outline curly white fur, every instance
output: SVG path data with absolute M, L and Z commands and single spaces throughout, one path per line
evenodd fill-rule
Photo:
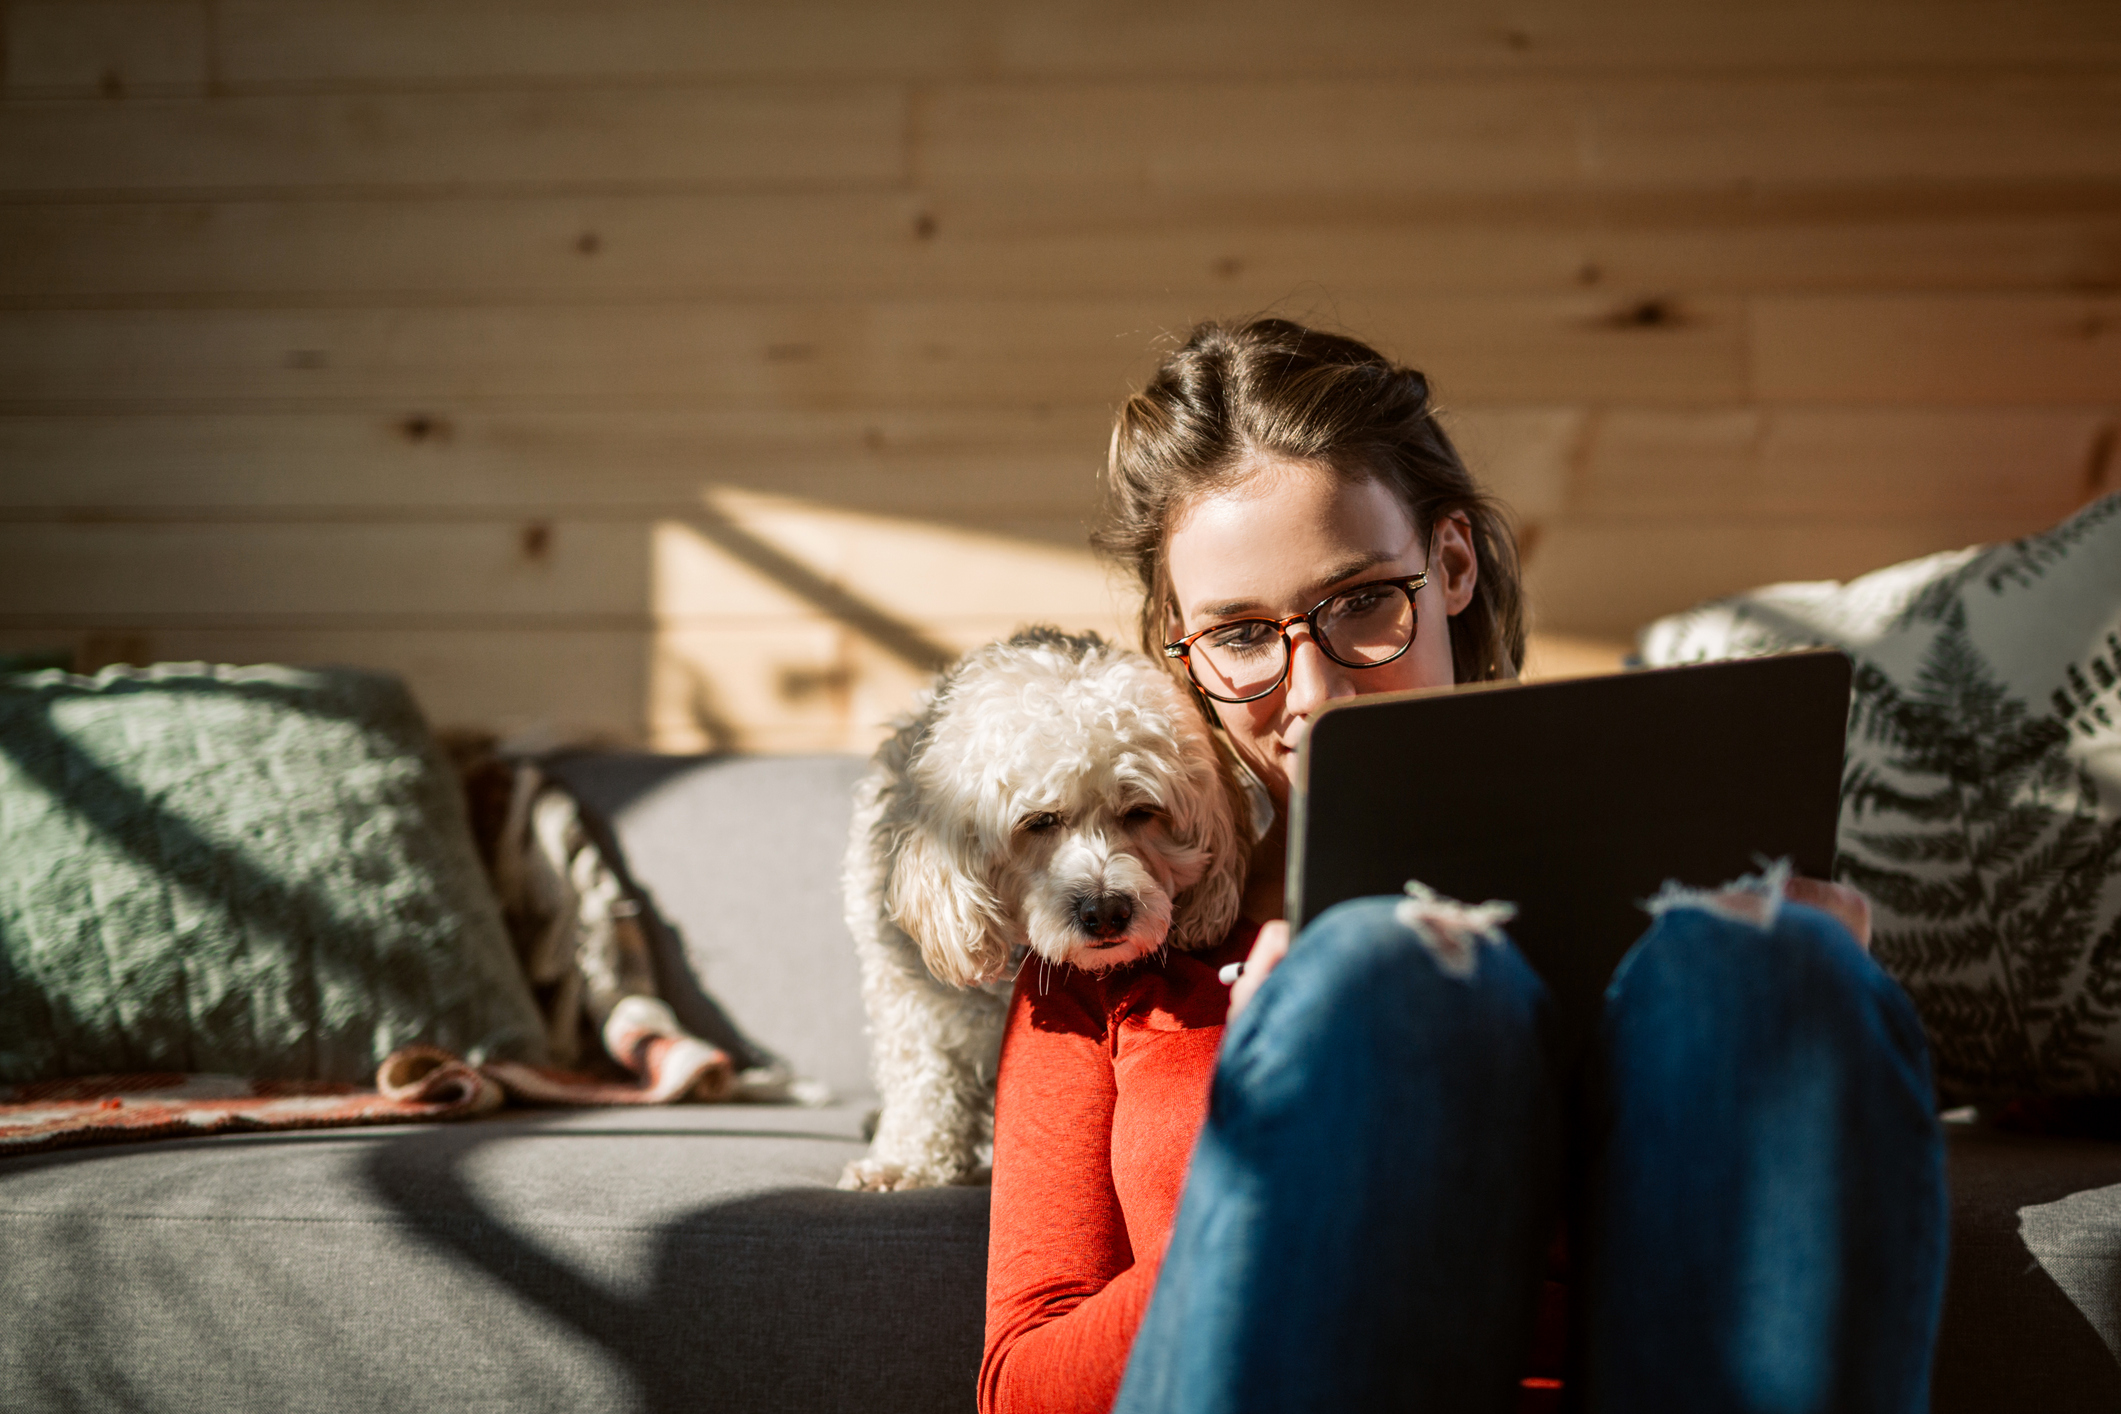
M 1050 963 L 1103 971 L 1171 947 L 1193 949 L 1220 941 L 1236 917 L 1248 852 L 1242 796 L 1227 758 L 1179 686 L 1152 661 L 1089 635 L 1033 627 L 968 655 L 915 704 L 859 786 L 845 874 L 846 918 L 857 942 L 881 1113 L 871 1152 L 846 1168 L 842 1188 L 902 1189 L 981 1180 L 1007 999 L 1016 967 L 1030 953 Z

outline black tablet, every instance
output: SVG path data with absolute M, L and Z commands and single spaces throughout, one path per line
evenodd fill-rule
M 1400 892 L 1410 878 L 1464 901 L 1512 900 L 1519 908 L 1509 933 L 1550 985 L 1565 1015 L 1592 1015 L 1612 970 L 1649 921 L 1641 906 L 1668 879 L 1707 887 L 1758 869 L 1760 860 L 1789 857 L 1799 874 L 1832 878 L 1851 673 L 1841 652 L 1820 651 L 1536 684 L 1479 684 L 1344 700 L 1317 715 L 1299 752 L 1289 827 L 1287 915 L 1293 930 L 1344 899 Z

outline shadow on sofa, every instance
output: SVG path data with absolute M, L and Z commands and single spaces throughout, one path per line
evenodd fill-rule
M 638 1256 L 620 1281 L 591 1274 L 493 1213 L 462 1175 L 479 1151 L 500 1137 L 485 1125 L 399 1139 L 373 1150 L 362 1167 L 366 1185 L 438 1252 L 583 1335 L 625 1373 L 641 1410 L 661 1412 L 702 1408 L 920 1410 L 969 1407 L 979 1352 L 979 1325 L 961 1318 L 981 1306 L 985 1255 L 985 1192 L 961 1190 L 878 1196 L 814 1187 L 773 1188 L 688 1209 L 628 1237 Z M 719 1137 L 844 1141 L 844 1135 L 762 1130 L 722 1130 Z M 631 1128 L 578 1136 L 599 1141 L 674 1131 Z

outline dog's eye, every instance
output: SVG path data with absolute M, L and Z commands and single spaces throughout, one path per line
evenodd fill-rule
M 1140 827 L 1160 818 L 1163 812 L 1154 806 L 1142 805 L 1129 809 L 1123 816 L 1124 823 L 1131 827 Z
M 1026 817 L 1022 823 L 1021 828 L 1030 833 L 1043 833 L 1056 828 L 1061 824 L 1061 816 L 1052 812 L 1039 812 Z

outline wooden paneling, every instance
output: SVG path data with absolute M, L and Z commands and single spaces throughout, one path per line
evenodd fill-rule
M 790 504 L 703 509 L 697 518 L 653 522 L 0 524 L 0 600 L 9 615 L 88 621 L 131 615 L 141 622 L 334 621 L 441 623 L 515 617 L 556 624 L 637 627 L 656 621 L 777 617 L 824 611 L 841 594 L 883 618 L 914 625 L 946 620 L 977 604 L 978 617 L 1018 621 L 1049 615 L 1078 623 L 1116 618 L 1105 575 L 1084 549 L 1061 549 L 970 531 Z
M 1676 211 L 1598 216 L 1567 202 L 1450 215 L 1418 201 L 1397 212 L 1355 202 L 1294 215 L 1185 199 L 1000 200 L 981 195 L 867 191 L 567 196 L 422 195 L 350 199 L 52 202 L 0 206 L 0 304 L 552 302 L 750 297 L 1189 297 L 1213 307 L 1264 306 L 1322 290 L 1388 295 L 1827 292 L 2043 290 L 2121 285 L 2121 190 L 2109 209 L 2060 215 L 2040 207 L 2018 214 L 1952 208 L 1887 218 L 1866 203 L 1766 217 L 1745 201 L 1705 200 Z
M 1536 627 L 1551 633 L 1626 638 L 1657 617 L 1709 599 L 1771 582 L 1852 578 L 1867 571 L 1923 555 L 2030 533 L 2050 523 L 2045 517 L 1995 515 L 1857 522 L 1752 519 L 1674 524 L 1667 522 L 1569 522 L 1549 529 L 1527 569 Z
M 709 88 L 582 88 L 371 94 L 275 94 L 124 102 L 30 103 L 0 106 L 0 190 L 45 192 L 246 190 L 653 183 L 790 187 L 828 183 L 873 184 L 898 180 L 904 173 L 904 97 L 891 85 L 784 85 Z
M 284 518 L 291 515 L 475 517 L 483 513 L 634 517 L 691 512 L 716 487 L 750 488 L 861 510 L 959 522 L 1082 516 L 1094 501 L 1109 425 L 1106 407 L 797 413 L 790 412 L 482 411 L 427 404 L 390 412 L 23 416 L 0 418 L 0 516 Z
M 946 287 L 952 281 L 931 279 L 916 224 L 926 205 L 908 192 L 857 191 L 580 197 L 441 196 L 253 201 L 48 203 L 0 207 L 0 301 L 36 302 L 303 297 L 331 302 L 353 299 L 462 303 L 507 298 L 536 301 L 889 291 Z M 998 281 L 973 279 L 966 288 L 994 289 Z
M 2000 409 L 1876 410 L 1736 408 L 1698 412 L 1615 411 L 1598 416 L 1585 442 L 1586 453 L 1567 496 L 1567 513 L 1589 519 L 1710 520 L 1753 515 L 1822 521 L 1886 520 L 1972 514 L 2016 522 L 2060 519 L 2098 489 L 2098 459 L 2116 424 L 2106 412 Z
M 1028 618 L 1124 632 L 1127 598 L 1085 551 L 1113 406 L 1196 319 L 1269 310 L 1355 332 L 1429 373 L 1454 438 L 1524 528 L 1539 675 L 1607 669 L 1647 618 L 1762 581 L 1830 576 L 2043 526 L 2121 480 L 2121 14 L 2111 0 L 1451 0 L 1209 4 L 1207 0 L 799 0 L 768 6 L 635 0 L 5 0 L 0 29 L 0 648 L 71 646 L 86 664 L 154 656 L 363 662 L 404 672 L 438 721 L 691 748 L 865 748 L 937 663 Z
M 273 310 L 26 311 L 0 321 L 0 411 L 100 406 L 142 408 L 204 402 L 223 406 L 527 399 L 696 407 L 965 407 L 1115 402 L 1152 364 L 1152 344 L 1208 313 L 1194 300 L 957 302 Z M 1654 404 L 1736 400 L 1744 395 L 1744 333 L 1739 306 L 1725 299 L 1649 302 L 1598 297 L 1348 297 L 1312 316 L 1357 328 L 1436 372 L 1435 382 L 1457 401 L 1517 401 L 1575 397 L 1640 399 Z
M 77 671 L 93 671 L 114 662 L 200 661 L 241 664 L 350 665 L 397 673 L 410 683 L 426 715 L 435 726 L 475 728 L 518 737 L 532 748 L 582 741 L 645 744 L 643 714 L 654 642 L 648 629 L 564 629 L 494 623 L 471 628 L 366 627 L 362 628 L 146 624 L 121 618 L 67 626 L 24 626 L 0 616 L 0 640 L 12 651 L 43 649 L 71 652 Z
M 1338 191 L 1526 191 L 1547 188 L 1739 188 L 1760 185 L 2058 180 L 2111 181 L 2121 177 L 2121 78 L 2054 74 L 2031 78 L 1608 80 L 1441 79 L 1402 83 L 1307 81 L 954 85 L 941 89 L 918 112 L 917 175 L 936 184 L 1108 185 L 1154 191 L 1246 190 L 1290 195 Z
M 1149 6 L 1117 0 L 1083 0 L 1006 6 L 1000 62 L 1005 68 L 1052 74 L 1310 75 L 1695 70 L 1821 69 L 2113 64 L 2121 60 L 2121 17 L 2099 0 L 2046 0 L 2018 6 L 1951 0 L 1758 0 L 1719 5 L 1683 0 L 1433 0 L 1419 5 L 1357 0 L 1294 6 L 1197 0 Z
M 1293 75 L 1564 72 L 1587 69 L 1794 67 L 1798 69 L 2113 63 L 2121 59 L 2121 23 L 2104 0 L 2052 0 L 2016 5 L 1909 0 L 1848 4 L 1825 0 L 1759 0 L 1721 7 L 1676 0 L 1434 0 L 1417 5 L 1348 0 L 1302 6 L 1193 0 L 1149 6 L 1112 0 L 1032 3 L 790 3 L 744 8 L 673 3 L 510 3 L 506 0 L 326 0 L 294 6 L 272 0 L 219 0 L 224 70 L 237 83 L 385 83 L 562 79 L 583 75 L 645 77 L 799 74 Z
M 7 92 L 88 93 L 110 100 L 131 94 L 203 91 L 209 79 L 207 3 L 203 0 L 12 0 L 0 13 L 0 88 Z
M 767 5 L 698 4 L 677 0 L 454 0 L 442 5 L 419 0 L 334 0 L 290 6 L 279 0 L 220 0 L 224 71 L 231 83 L 392 85 L 520 80 L 632 79 L 936 75 L 985 67 L 984 6 L 966 1 L 798 0 Z
M 560 521 L 527 527 L 513 524 L 0 524 L 0 604 L 8 615 L 75 621 L 131 618 L 142 623 L 286 623 L 323 616 L 349 625 L 523 619 L 642 628 L 649 621 L 647 535 L 640 525 Z M 781 605 L 762 590 L 729 606 L 733 612 L 771 612 Z M 734 598 L 752 587 L 746 577 L 731 574 L 725 585 Z
M 2121 297 L 2025 296 L 1938 300 L 1907 295 L 1868 298 L 1779 298 L 1760 301 L 1754 310 L 1758 395 L 1773 401 L 1950 403 L 1975 401 L 2050 404 L 2121 401 Z

